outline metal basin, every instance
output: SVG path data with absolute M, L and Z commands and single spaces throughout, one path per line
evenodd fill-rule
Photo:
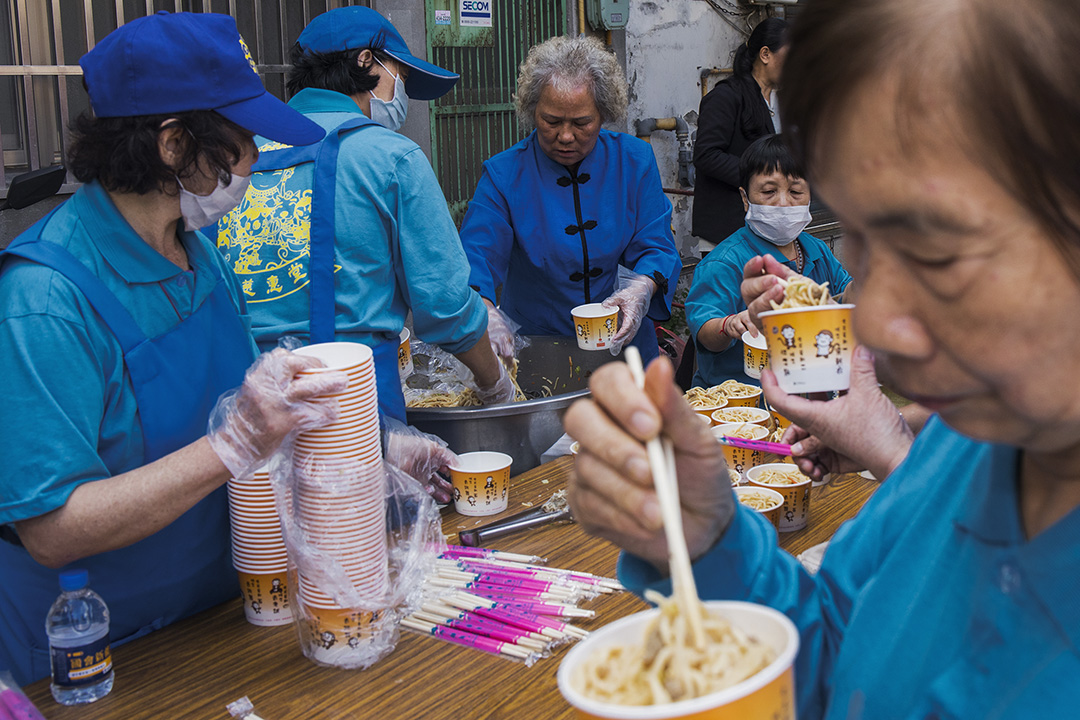
M 554 395 L 516 403 L 479 407 L 457 408 L 425 408 L 407 409 L 408 423 L 425 432 L 439 436 L 457 453 L 485 450 L 503 452 L 515 458 L 510 471 L 515 474 L 537 467 L 542 454 L 563 435 L 562 416 L 573 401 L 588 395 L 588 379 L 594 370 L 615 358 L 608 351 L 585 351 L 578 348 L 575 337 L 532 336 L 530 345 L 519 353 L 518 383 L 527 396 L 539 395 L 547 385 Z M 427 359 L 418 353 L 414 358 L 420 368 Z

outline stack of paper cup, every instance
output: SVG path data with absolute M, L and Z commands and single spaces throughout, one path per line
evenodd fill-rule
M 293 462 L 295 496 L 293 505 L 299 526 L 312 547 L 324 558 L 332 558 L 344 571 L 346 580 L 369 605 L 386 596 L 389 589 L 385 479 L 382 460 L 375 374 L 372 351 L 359 343 L 324 343 L 301 348 L 294 352 L 320 359 L 327 368 L 307 370 L 302 375 L 338 370 L 348 374 L 348 387 L 333 397 L 339 402 L 338 420 L 322 428 L 301 433 L 295 440 Z M 371 639 L 365 634 L 376 613 L 344 607 L 333 598 L 334 593 L 299 567 L 297 597 L 304 610 L 310 641 L 307 648 L 314 661 L 332 665 L 348 662 L 348 656 Z
M 260 469 L 250 478 L 242 480 L 230 479 L 228 487 L 233 563 L 238 572 L 247 620 L 255 625 L 268 626 L 287 624 L 293 621 L 292 611 L 288 601 L 287 556 L 268 472 Z

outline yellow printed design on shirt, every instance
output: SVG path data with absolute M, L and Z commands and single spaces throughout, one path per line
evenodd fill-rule
M 295 172 L 294 167 L 281 170 L 256 172 L 242 202 L 218 223 L 217 245 L 239 279 L 247 302 L 254 303 L 273 301 L 303 289 L 309 282 L 311 189 L 289 189 L 286 185 Z M 335 263 L 334 272 L 341 267 Z

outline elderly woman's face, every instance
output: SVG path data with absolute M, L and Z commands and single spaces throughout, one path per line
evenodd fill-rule
M 576 166 L 594 149 L 602 124 L 601 117 L 590 88 L 586 85 L 569 90 L 559 90 L 549 84 L 542 89 L 535 111 L 535 122 L 539 144 L 546 155 L 559 164 L 566 166 Z
M 1032 450 L 1051 451 L 1070 446 L 1080 434 L 1080 336 L 1077 332 L 1080 285 L 1039 223 L 982 167 L 970 160 L 952 134 L 959 123 L 910 120 L 898 133 L 896 117 L 930 117 L 898 106 L 893 84 L 876 82 L 852 94 L 852 104 L 831 129 L 836 139 L 814 178 L 816 191 L 843 222 L 845 259 L 856 281 L 854 326 L 857 338 L 875 351 L 883 383 L 938 412 L 955 429 L 981 439 L 1013 442 Z M 949 93 L 930 99 L 947 107 Z M 903 148 L 897 137 L 906 132 Z

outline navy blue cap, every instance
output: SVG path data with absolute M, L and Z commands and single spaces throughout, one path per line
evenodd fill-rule
M 62 591 L 68 592 L 78 590 L 87 587 L 88 583 L 88 571 L 84 569 L 70 569 L 59 572 L 59 583 Z
M 370 48 L 374 46 L 410 68 L 409 76 L 405 82 L 406 92 L 411 99 L 430 100 L 440 97 L 450 91 L 460 76 L 412 55 L 400 34 L 392 24 L 376 11 L 363 6 L 349 6 L 331 10 L 314 18 L 301 33 L 297 41 L 303 50 L 324 53 Z M 384 43 L 380 49 L 377 41 Z
M 288 145 L 307 145 L 321 140 L 326 135 L 321 127 L 267 92 L 257 73 L 256 67 L 232 17 L 213 13 L 171 13 L 163 12 L 132 20 L 108 35 L 80 60 L 94 113 L 99 117 L 129 117 L 212 109 L 251 132 Z

